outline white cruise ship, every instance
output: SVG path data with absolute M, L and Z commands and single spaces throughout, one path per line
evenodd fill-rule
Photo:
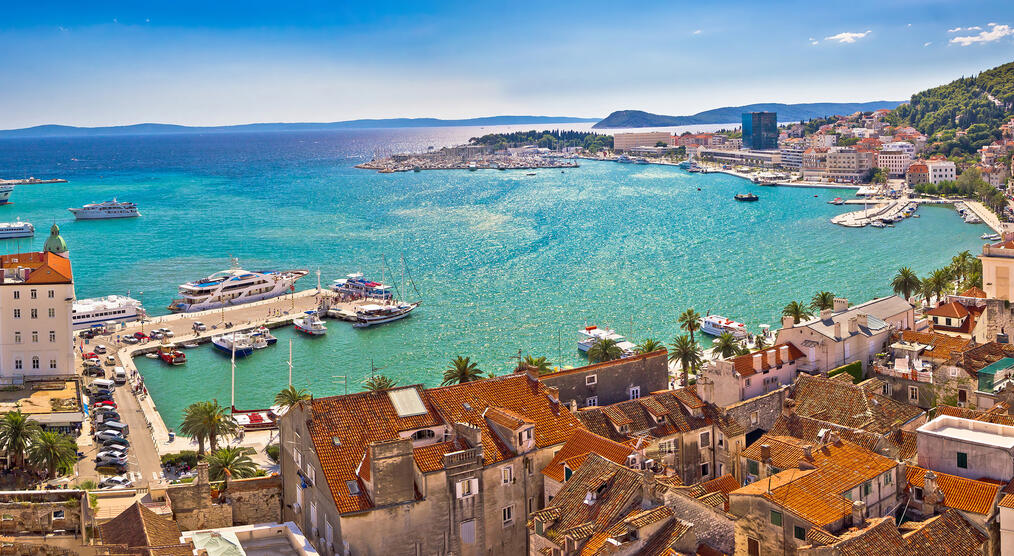
M 119 202 L 115 199 L 101 203 L 87 204 L 80 208 L 72 208 L 67 209 L 74 214 L 76 219 L 82 220 L 87 219 L 105 219 L 139 217 L 140 215 L 135 204 L 131 202 Z
M 15 184 L 9 183 L 0 183 L 0 205 L 6 204 L 10 203 L 9 198 L 15 188 Z
M 202 279 L 180 285 L 179 289 L 180 299 L 174 299 L 167 309 L 174 312 L 192 312 L 242 304 L 276 297 L 294 290 L 295 282 L 307 274 L 308 270 L 266 271 L 248 271 L 239 268 L 234 258 L 233 265 L 229 270 L 218 272 Z
M 72 307 L 72 325 L 74 329 L 84 329 L 96 324 L 132 322 L 139 319 L 143 312 L 140 301 L 127 296 L 111 295 L 106 297 L 75 300 Z
M 31 223 L 19 221 L 0 223 L 0 239 L 33 237 L 35 232 L 34 227 Z

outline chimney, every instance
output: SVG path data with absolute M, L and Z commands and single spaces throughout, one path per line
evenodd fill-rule
M 206 461 L 198 462 L 197 469 L 197 476 L 194 482 L 197 484 L 209 484 L 209 466 Z
M 544 389 L 547 395 L 552 403 L 557 404 L 560 402 L 559 388 L 555 386 L 548 386 Z
M 760 353 L 755 353 L 752 358 L 753 362 L 753 369 L 756 371 L 760 371 L 763 366 L 763 355 Z
M 838 339 L 842 338 L 841 329 L 841 323 L 839 322 L 835 322 L 834 325 L 834 335 L 836 339 Z
M 578 405 L 576 400 L 575 399 L 571 399 L 568 404 L 567 404 L 571 412 L 577 412 L 578 408 Z
M 777 350 L 769 349 L 764 351 L 767 361 L 768 367 L 775 367 L 777 364 L 776 358 L 777 354 Z
M 789 361 L 789 346 L 785 345 L 780 346 L 778 351 L 782 362 L 785 363 Z
M 853 501 L 852 508 L 852 527 L 861 528 L 865 525 L 865 504 L 862 500 Z
M 770 461 L 771 457 L 771 448 L 769 444 L 761 444 L 761 456 L 762 462 L 766 463 Z
M 868 328 L 868 315 L 864 313 L 860 313 L 857 317 L 857 322 L 858 326 L 864 328 Z
M 822 309 L 820 312 L 820 317 L 822 321 L 826 321 L 830 319 L 832 315 L 833 311 L 830 309 Z
M 837 446 L 842 446 L 840 437 L 836 431 L 833 430 L 828 432 L 828 443 Z
M 794 325 L 794 321 L 793 317 L 789 316 L 783 316 L 782 319 L 782 328 L 785 329 L 792 328 Z
M 836 312 L 843 311 L 847 309 L 849 305 L 848 298 L 842 298 L 836 297 L 833 301 L 833 311 Z
M 702 400 L 709 403 L 713 403 L 715 398 L 714 393 L 714 382 L 706 375 L 703 374 L 698 377 L 696 388 L 698 393 Z
M 808 444 L 807 444 L 803 446 L 804 458 L 807 460 L 812 460 L 813 458 L 812 449 L 812 445 Z
M 525 365 L 525 371 L 528 378 L 530 380 L 537 382 L 539 381 L 539 372 L 537 368 L 530 365 Z
M 644 469 L 642 472 L 642 499 L 641 503 L 642 509 L 648 509 L 654 506 L 656 481 L 654 473 L 651 469 Z
M 795 414 L 794 409 L 796 403 L 793 398 L 790 397 L 785 399 L 782 410 L 782 416 L 789 418 Z
M 858 321 L 857 317 L 851 317 L 848 321 L 848 329 L 850 335 L 854 334 L 858 332 Z
M 935 473 L 931 470 L 927 470 L 924 476 L 923 497 L 923 507 L 922 514 L 926 517 L 932 516 L 936 513 L 936 509 L 938 505 L 942 504 L 943 500 L 943 496 L 937 485 Z

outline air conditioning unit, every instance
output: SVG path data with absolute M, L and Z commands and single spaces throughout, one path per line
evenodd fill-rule
M 962 408 L 963 408 L 967 406 L 967 402 L 957 402 L 957 407 Z
M 292 508 L 294 512 L 298 513 L 301 511 L 301 507 L 300 503 L 296 502 L 294 504 L 293 502 Z

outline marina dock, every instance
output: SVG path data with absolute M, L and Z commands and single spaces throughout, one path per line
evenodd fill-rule
M 955 205 L 959 205 L 971 212 L 996 233 L 1002 234 L 1009 229 L 1009 225 L 1000 222 L 997 216 L 989 209 L 977 201 L 972 201 L 964 199 L 944 199 L 903 198 L 899 199 L 850 199 L 843 203 L 847 205 L 863 205 L 869 208 L 848 212 L 831 218 L 832 223 L 848 227 L 863 227 L 879 221 L 892 221 L 904 212 L 907 207 L 926 204 L 935 205 Z

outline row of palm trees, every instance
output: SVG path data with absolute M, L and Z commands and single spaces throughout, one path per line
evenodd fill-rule
M 917 275 L 910 267 L 902 267 L 893 278 L 891 284 L 894 293 L 909 299 L 916 295 L 921 295 L 927 300 L 933 298 L 940 299 L 947 291 L 963 290 L 973 286 L 982 288 L 982 270 L 981 261 L 966 250 L 955 255 L 948 266 L 933 271 L 928 275 L 921 279 Z
M 812 318 L 814 314 L 827 309 L 833 309 L 835 296 L 831 291 L 818 291 L 813 296 L 809 304 L 797 301 L 792 301 L 783 308 L 782 315 L 792 317 L 795 324 Z
M 71 469 L 76 459 L 77 445 L 72 437 L 52 431 L 43 430 L 37 421 L 32 420 L 18 408 L 4 415 L 0 420 L 0 449 L 6 454 L 9 467 L 24 470 L 26 461 L 37 469 L 45 470 L 47 479 L 53 477 L 57 471 Z

